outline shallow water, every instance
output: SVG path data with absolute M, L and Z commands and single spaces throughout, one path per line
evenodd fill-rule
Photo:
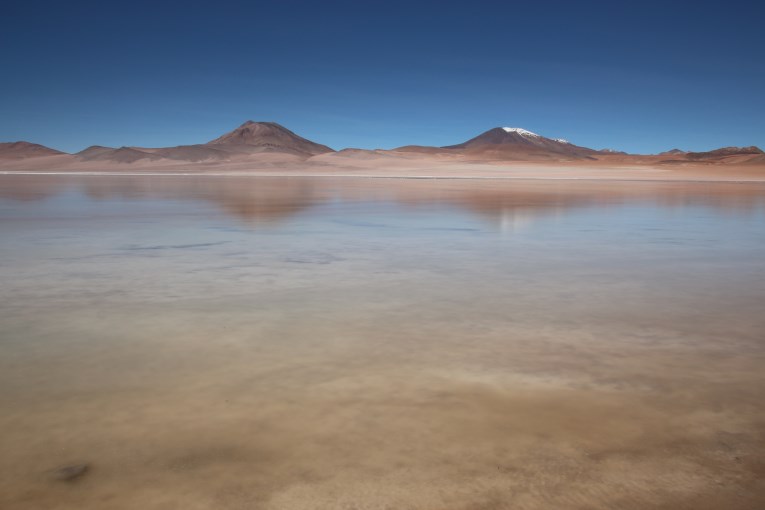
M 153 176 L 0 176 L 0 509 L 615 509 L 755 509 L 765 507 L 765 185 L 684 183 Z M 90 468 L 74 481 L 57 480 L 54 469 L 83 462 Z

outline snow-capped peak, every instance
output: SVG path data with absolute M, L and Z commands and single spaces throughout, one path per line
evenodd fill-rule
M 560 143 L 569 144 L 571 143 L 567 140 L 561 138 L 557 138 L 553 140 Z
M 523 136 L 540 137 L 540 135 L 524 129 L 522 128 L 503 127 L 502 129 L 506 132 L 510 133 L 511 132 L 517 133 Z

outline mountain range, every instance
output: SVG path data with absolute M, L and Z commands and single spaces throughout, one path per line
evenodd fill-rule
M 705 152 L 690 152 L 674 149 L 655 155 L 635 155 L 609 149 L 598 150 L 575 145 L 561 138 L 548 138 L 522 128 L 496 127 L 462 143 L 440 147 L 409 145 L 390 150 L 346 149 L 339 151 L 304 138 L 277 123 L 248 121 L 235 129 L 207 143 L 160 148 L 92 146 L 72 155 L 29 142 L 0 143 L 0 165 L 21 160 L 45 158 L 52 165 L 71 165 L 80 162 L 106 162 L 123 164 L 176 162 L 205 163 L 232 161 L 315 161 L 327 163 L 326 155 L 347 158 L 365 158 L 387 156 L 425 158 L 431 156 L 449 160 L 476 162 L 594 162 L 602 161 L 618 164 L 659 164 L 663 165 L 692 164 L 728 164 L 765 165 L 765 153 L 757 147 L 727 147 Z

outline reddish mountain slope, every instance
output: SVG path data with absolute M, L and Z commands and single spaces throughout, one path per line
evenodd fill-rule
M 129 147 L 125 147 L 115 148 L 99 146 L 91 146 L 75 155 L 82 161 L 108 161 L 120 163 L 132 163 L 141 160 L 156 160 L 161 159 L 161 156 Z
M 22 159 L 36 157 L 49 156 L 65 154 L 63 152 L 46 147 L 42 145 L 23 141 L 17 141 L 19 142 L 0 143 L 0 159 Z
M 691 160 L 719 160 L 731 157 L 748 156 L 756 156 L 765 154 L 762 150 L 755 146 L 751 146 L 747 147 L 727 147 L 705 152 L 690 152 L 686 154 L 686 157 Z
M 272 122 L 259 122 L 247 121 L 236 129 L 204 145 L 213 146 L 228 152 L 240 153 L 271 152 L 283 152 L 308 157 L 324 153 L 335 152 L 331 148 L 311 141 L 301 137 L 280 125 Z
M 509 159 L 592 159 L 599 152 L 592 149 L 576 146 L 563 139 L 551 139 L 521 128 L 502 127 L 489 130 L 474 138 L 460 144 L 444 147 L 451 150 L 460 150 L 468 154 L 478 156 L 486 156 L 490 158 Z

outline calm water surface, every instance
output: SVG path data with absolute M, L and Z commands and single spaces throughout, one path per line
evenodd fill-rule
M 688 183 L 152 176 L 0 176 L 0 509 L 627 509 L 761 509 L 765 502 L 765 185 Z M 57 479 L 58 467 L 87 464 L 87 472 L 70 481 Z

